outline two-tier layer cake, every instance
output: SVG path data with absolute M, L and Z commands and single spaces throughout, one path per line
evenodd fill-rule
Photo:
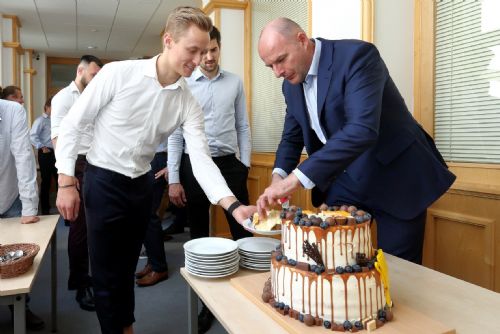
M 371 215 L 353 206 L 329 207 L 316 214 L 292 206 L 281 212 L 282 226 L 282 235 L 280 247 L 272 253 L 271 270 L 271 278 L 265 285 L 262 297 L 264 301 L 268 302 L 284 315 L 292 317 L 309 326 L 320 325 L 332 330 L 355 332 L 367 328 L 377 328 L 393 318 L 391 307 L 392 303 L 389 293 L 389 281 L 383 251 L 373 249 L 370 229 Z

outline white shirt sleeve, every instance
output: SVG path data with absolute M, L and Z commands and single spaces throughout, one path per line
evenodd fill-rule
M 30 131 L 30 140 L 32 145 L 37 149 L 42 149 L 43 145 L 40 139 L 39 134 L 41 130 L 42 122 L 42 120 L 39 116 L 34 122 Z
M 62 121 L 67 114 L 72 105 L 72 100 L 67 98 L 63 92 L 59 93 L 54 96 L 51 102 L 51 139 L 55 139 L 59 136 L 60 126 Z
M 212 204 L 217 204 L 223 197 L 234 196 L 220 172 L 220 171 L 213 161 L 210 154 L 204 129 L 204 116 L 200 106 L 193 97 L 188 101 L 186 101 L 186 107 L 188 110 L 186 119 L 182 125 L 183 134 L 190 156 L 190 160 L 195 178 L 198 182 Z
M 59 137 L 55 152 L 56 156 L 56 165 L 58 172 L 70 176 L 74 176 L 75 164 L 78 152 L 80 139 L 88 125 L 93 125 L 97 116 L 102 108 L 112 99 L 114 92 L 115 84 L 113 68 L 109 63 L 103 67 L 88 85 L 66 115 L 62 121 L 59 128 Z
M 38 209 L 38 198 L 36 178 L 36 168 L 35 159 L 29 138 L 29 133 L 26 115 L 26 111 L 20 105 L 20 110 L 16 110 L 12 125 L 11 140 L 11 152 L 15 159 L 20 199 L 22 203 L 22 216 L 32 216 L 37 215 Z
M 168 159 L 167 163 L 168 169 L 168 178 L 169 184 L 180 183 L 180 178 L 179 174 L 181 159 L 183 151 L 184 146 L 183 141 L 183 134 L 181 128 L 177 128 L 168 138 Z

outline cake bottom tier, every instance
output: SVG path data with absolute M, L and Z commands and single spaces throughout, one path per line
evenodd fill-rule
M 378 310 L 384 309 L 385 303 L 384 288 L 378 272 L 374 269 L 357 273 L 334 274 L 325 272 L 319 275 L 313 272 L 301 270 L 293 266 L 278 262 L 273 258 L 271 269 L 271 287 L 274 300 L 287 306 L 291 309 L 305 315 L 309 315 L 334 323 L 342 323 L 347 320 L 352 322 L 361 320 L 372 316 L 376 317 Z

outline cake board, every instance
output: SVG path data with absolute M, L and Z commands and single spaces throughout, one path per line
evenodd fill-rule
M 299 321 L 287 316 L 283 316 L 267 303 L 263 302 L 261 297 L 263 288 L 266 281 L 270 276 L 270 272 L 266 272 L 256 274 L 231 278 L 231 285 L 255 304 L 290 333 L 295 334 L 323 334 L 328 333 L 328 330 L 321 326 L 315 326 L 309 327 Z M 404 304 L 398 303 L 394 308 L 394 319 L 374 331 L 375 334 L 398 334 L 402 333 L 409 334 L 419 334 L 423 333 L 430 334 L 456 334 L 455 330 L 419 312 Z M 368 333 L 368 331 L 360 331 L 359 334 Z

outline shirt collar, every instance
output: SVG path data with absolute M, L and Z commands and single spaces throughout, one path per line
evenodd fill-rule
M 48 116 L 44 111 L 42 114 L 43 119 L 44 118 L 49 118 L 49 114 Z
M 160 54 L 157 55 L 149 59 L 145 60 L 145 65 L 143 69 L 143 74 L 148 77 L 154 78 L 155 80 L 159 82 L 158 80 L 156 68 L 156 64 Z M 181 76 L 176 82 L 167 86 L 163 87 L 165 89 L 173 90 L 179 87 L 184 90 L 186 87 L 186 83 L 183 77 Z
M 319 63 L 321 51 L 321 41 L 317 39 L 314 39 L 315 44 L 315 48 L 313 58 L 308 73 L 306 77 L 305 82 L 308 83 L 310 79 L 312 79 L 313 76 L 317 76 L 318 75 Z
M 191 76 L 191 78 L 197 81 L 201 78 L 205 78 L 205 79 L 209 80 L 207 76 L 202 72 L 199 66 L 195 69 L 195 70 Z M 217 78 L 222 77 L 223 77 L 224 73 L 224 71 L 219 67 L 217 75 L 211 80 L 219 79 Z
M 78 92 L 76 93 L 80 94 L 80 92 L 77 85 L 76 85 L 75 81 L 72 81 L 69 86 L 72 93 L 73 92 Z

